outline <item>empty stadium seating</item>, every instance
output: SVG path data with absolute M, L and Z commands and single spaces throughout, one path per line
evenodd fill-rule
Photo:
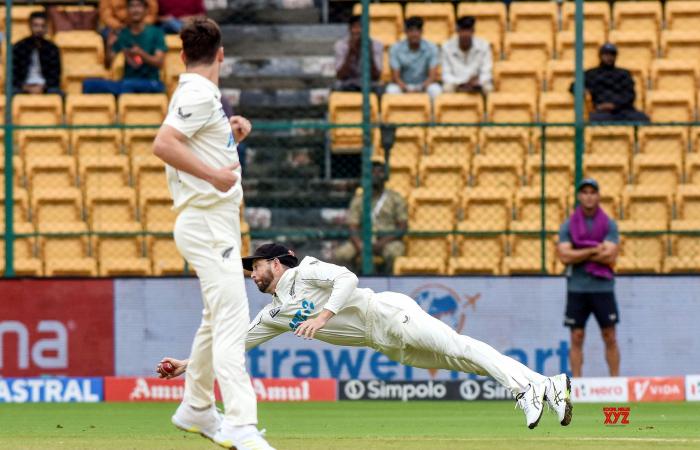
M 585 1 L 583 11 L 585 23 L 585 30 L 586 34 L 598 35 L 607 38 L 610 25 L 610 10 L 608 2 L 602 1 Z M 573 30 L 575 25 L 575 2 L 564 2 L 562 5 L 561 19 L 562 17 L 562 30 Z
M 637 31 L 645 31 L 652 30 L 658 35 L 661 26 L 662 12 L 662 7 L 661 2 L 655 1 L 620 1 L 613 4 L 613 18 L 616 30 L 636 32 Z
M 684 1 L 672 1 L 666 2 L 665 9 L 665 13 L 666 27 L 671 30 L 686 31 L 694 31 L 700 29 L 700 4 L 695 1 Z
M 553 2 L 519 1 L 510 4 L 509 13 L 509 21 L 511 31 L 520 32 L 525 32 L 538 34 L 543 36 L 551 42 L 557 29 L 558 15 L 557 5 Z
M 65 105 L 66 107 L 66 123 L 76 125 L 108 125 L 114 123 L 116 118 L 116 102 L 114 96 L 110 94 L 72 94 L 67 96 Z
M 495 87 L 498 92 L 525 93 L 529 93 L 535 95 L 539 94 L 542 84 L 542 73 L 541 69 L 520 61 L 499 61 L 494 65 L 493 76 L 494 74 Z
M 537 68 L 544 69 L 548 61 L 552 58 L 553 50 L 553 39 L 543 34 L 520 32 L 511 32 L 505 35 L 504 51 L 507 59 L 511 61 L 519 61 L 527 63 Z
M 406 4 L 405 11 L 405 18 L 417 16 L 422 18 L 424 22 L 423 29 L 423 38 L 433 42 L 438 45 L 440 45 L 452 36 L 455 30 L 455 13 L 452 4 L 448 3 L 427 3 L 411 2 Z
M 584 67 L 593 67 L 599 64 L 599 49 L 606 41 L 604 34 L 586 33 L 584 36 Z M 575 61 L 575 36 L 573 31 L 561 31 L 556 34 L 556 47 L 557 59 L 565 61 Z
M 610 41 L 618 47 L 618 54 L 616 63 L 619 67 L 623 67 L 627 68 L 630 64 L 641 63 L 647 68 L 653 59 L 657 57 L 658 39 L 657 34 L 653 31 L 646 30 L 628 31 L 614 30 L 610 32 Z
M 370 35 L 375 39 L 379 40 L 383 45 L 388 46 L 398 41 L 403 31 L 403 12 L 400 3 L 372 3 L 369 5 L 370 27 Z M 353 14 L 360 15 L 362 10 L 361 4 L 356 3 L 353 10 Z
M 167 111 L 167 96 L 163 94 L 121 94 L 118 100 L 118 118 L 120 123 L 131 125 L 160 125 L 164 119 Z
M 98 78 L 107 76 L 107 72 L 104 68 L 104 45 L 102 37 L 96 31 L 87 30 L 65 31 L 57 33 L 54 37 L 54 42 L 60 48 L 62 67 L 62 86 L 68 94 L 79 94 L 82 89 L 82 80 L 88 78 Z
M 363 115 L 362 108 L 362 95 L 357 93 L 333 92 L 329 98 L 329 122 L 336 124 L 346 124 L 361 123 Z M 355 128 L 336 128 L 331 131 L 331 145 L 333 150 L 337 152 L 351 150 L 356 153 L 362 146 L 362 130 Z M 379 106 L 377 98 L 375 94 L 370 94 L 370 116 L 372 121 L 376 121 L 378 117 Z
M 697 87 L 698 73 L 698 67 L 694 62 L 686 60 L 670 60 L 658 59 L 652 62 L 651 71 L 651 79 L 654 90 L 667 91 L 679 91 L 689 93 L 695 92 Z
M 700 34 L 697 30 L 689 31 L 664 30 L 661 34 L 661 48 L 664 58 L 676 60 L 697 60 L 700 56 Z

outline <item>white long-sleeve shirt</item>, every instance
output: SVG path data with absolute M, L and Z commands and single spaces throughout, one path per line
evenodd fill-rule
M 370 289 L 357 288 L 358 280 L 357 276 L 344 267 L 324 262 L 312 257 L 305 257 L 297 267 L 286 270 L 278 282 L 270 304 L 266 305 L 251 322 L 246 340 L 246 350 L 251 349 L 285 332 L 292 332 L 304 321 L 318 316 L 324 308 L 335 314 L 322 329 L 317 331 L 315 338 L 330 344 L 352 346 L 365 346 L 370 344 L 368 334 L 367 312 L 374 292 Z
M 492 70 L 493 66 L 491 49 L 488 41 L 477 37 L 472 37 L 472 44 L 469 50 L 465 53 L 459 46 L 459 40 L 458 36 L 454 36 L 443 44 L 441 53 L 442 63 L 442 79 L 445 84 L 459 85 L 467 82 L 476 75 L 480 84 L 485 92 L 493 91 Z

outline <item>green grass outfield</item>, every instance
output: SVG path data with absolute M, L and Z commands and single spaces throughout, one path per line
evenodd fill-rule
M 573 422 L 569 427 L 560 427 L 552 413 L 546 412 L 537 429 L 527 430 L 522 413 L 510 402 L 366 402 L 310 403 L 261 403 L 259 409 L 261 426 L 267 428 L 269 441 L 279 450 L 392 449 L 538 449 L 645 449 L 649 448 L 700 449 L 700 403 L 651 403 L 607 406 L 631 406 L 630 425 L 604 426 L 601 404 L 575 404 Z M 27 449 L 214 449 L 219 448 L 203 438 L 178 431 L 170 425 L 169 418 L 177 405 L 169 403 L 100 403 L 96 404 L 0 404 L 0 449 L 22 450 Z

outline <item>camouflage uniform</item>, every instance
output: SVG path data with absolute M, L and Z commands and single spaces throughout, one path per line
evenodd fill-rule
M 372 199 L 373 223 L 373 232 L 397 231 L 397 222 L 407 222 L 408 217 L 406 200 L 397 192 L 389 189 L 384 189 L 383 194 Z M 385 267 L 388 272 L 392 272 L 394 260 L 405 253 L 405 247 L 401 238 L 388 243 L 384 246 L 380 255 L 384 261 Z M 359 254 L 352 242 L 347 242 L 336 249 L 335 255 L 337 263 L 348 267 L 353 267 Z M 362 193 L 359 189 L 350 204 L 347 220 L 348 225 L 354 225 L 361 228 L 362 216 Z M 380 200 L 379 210 L 375 211 Z M 377 238 L 376 234 L 373 238 L 373 243 Z

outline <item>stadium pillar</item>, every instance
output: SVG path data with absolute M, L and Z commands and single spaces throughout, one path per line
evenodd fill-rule
M 362 125 L 363 137 L 361 183 L 363 195 L 362 200 L 363 207 L 362 212 L 362 272 L 365 276 L 373 273 L 372 239 L 373 232 L 371 212 L 372 192 L 371 174 L 372 134 L 370 99 L 369 22 L 369 0 L 362 0 L 362 9 L 361 24 L 362 28 L 361 41 L 361 69 L 362 79 L 363 117 Z
M 575 185 L 578 185 L 583 175 L 584 128 L 584 87 L 583 54 L 584 44 L 583 35 L 584 27 L 583 0 L 575 0 L 575 76 L 574 85 L 575 107 Z
M 5 147 L 4 157 L 5 167 L 4 171 L 5 181 L 5 199 L 4 203 L 5 213 L 5 231 L 4 235 L 5 255 L 5 277 L 14 277 L 14 256 L 13 252 L 14 246 L 13 213 L 13 145 L 12 106 L 12 88 L 13 84 L 12 77 L 12 41 L 11 37 L 12 19 L 11 11 L 12 5 L 12 0 L 5 1 L 5 34 L 6 52 L 5 81 L 6 105 L 5 103 L 4 149 Z

